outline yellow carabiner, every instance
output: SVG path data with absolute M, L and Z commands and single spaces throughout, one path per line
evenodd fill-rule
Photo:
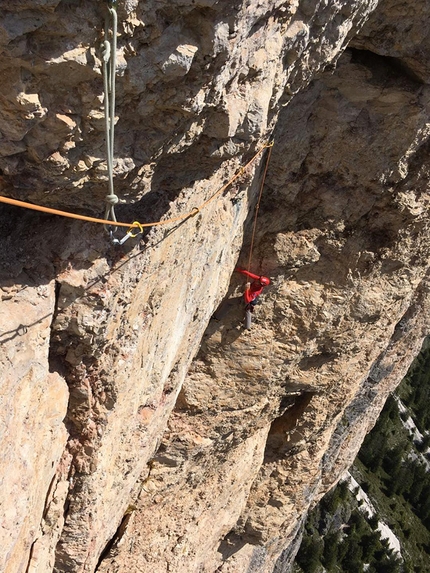
M 143 227 L 138 221 L 134 221 L 131 226 L 127 233 L 130 237 L 134 238 L 135 237 L 139 234 L 143 233 Z M 139 231 L 135 233 L 131 232 L 133 231 L 131 230 L 137 226 L 139 229 Z

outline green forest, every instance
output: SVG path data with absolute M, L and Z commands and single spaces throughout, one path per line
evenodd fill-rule
M 365 573 L 428 573 L 430 569 L 430 432 L 430 410 L 429 406 L 430 384 L 430 342 L 428 338 L 404 379 L 394 394 L 389 397 L 373 430 L 368 434 L 352 467 L 349 472 L 370 499 L 376 513 L 371 519 L 363 510 L 363 501 L 357 501 L 357 489 L 350 488 L 347 482 L 342 482 L 322 499 L 319 505 L 310 512 L 304 528 L 303 539 L 294 564 L 294 573 Z M 388 526 L 400 543 L 400 555 L 391 549 L 387 540 L 382 537 L 377 525 L 382 522 Z

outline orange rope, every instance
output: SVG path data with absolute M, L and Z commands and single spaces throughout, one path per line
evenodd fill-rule
M 273 145 L 273 141 L 272 143 L 265 146 L 269 148 L 269 152 L 268 152 L 263 175 L 260 186 L 259 194 L 256 206 L 255 207 L 255 212 L 253 226 L 251 241 L 248 263 L 247 271 L 250 272 L 254 244 L 258 214 L 261 200 L 265 181 L 271 155 Z
M 241 168 L 230 180 L 208 199 L 199 206 L 184 214 L 166 220 L 147 223 L 138 223 L 140 222 L 127 223 L 91 217 L 46 207 L 2 196 L 0 196 L 0 202 L 37 211 L 90 222 L 113 226 L 119 226 L 133 228 L 137 227 L 139 228 L 165 225 L 179 221 L 195 215 L 199 212 L 218 196 L 224 192 L 255 160 L 267 147 L 271 147 L 271 145 L 267 144 L 260 148 L 248 163 Z
M 112 220 L 107 220 L 95 218 L 68 212 L 33 204 L 18 200 L 2 196 L 0 196 L 0 202 L 12 205 L 46 213 L 51 214 L 57 215 L 70 218 L 77 219 L 89 222 L 101 223 L 110 225 L 114 224 Z M 126 223 L 114 222 L 115 226 L 119 226 L 130 227 L 130 224 Z

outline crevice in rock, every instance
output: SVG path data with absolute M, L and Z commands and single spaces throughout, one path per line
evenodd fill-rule
M 338 353 L 328 352 L 320 352 L 320 353 L 310 356 L 302 358 L 298 365 L 301 370 L 305 370 L 316 369 L 334 360 L 338 355 Z
M 50 499 L 53 492 L 54 486 L 56 486 L 58 477 L 57 474 L 54 474 L 49 485 L 46 492 L 44 506 L 42 517 L 42 519 L 45 519 L 49 510 Z
M 297 396 L 287 396 L 284 402 L 286 409 L 282 415 L 273 420 L 267 439 L 263 463 L 267 464 L 278 460 L 297 451 L 300 446 L 300 442 L 304 439 L 300 432 L 296 429 L 299 420 L 310 403 L 316 392 L 304 392 Z
M 111 553 L 117 546 L 126 532 L 128 527 L 135 508 L 134 506 L 129 506 L 122 519 L 115 533 L 109 541 L 106 544 L 100 555 L 99 559 L 95 568 L 94 573 L 97 573 L 102 563 Z
M 394 81 L 403 80 L 411 88 L 415 90 L 424 85 L 422 79 L 403 61 L 399 58 L 381 55 L 369 50 L 350 47 L 346 50 L 351 53 L 351 62 L 361 64 L 370 70 L 374 75 L 374 81 L 380 82 L 382 80 L 390 84 Z
M 30 573 L 31 562 L 32 562 L 34 552 L 34 548 L 37 541 L 37 539 L 35 539 L 32 543 L 30 547 L 28 558 L 27 567 L 26 565 L 25 573 Z
M 227 533 L 221 541 L 217 550 L 222 556 L 222 560 L 226 561 L 239 551 L 246 545 L 251 545 L 255 547 L 255 551 L 264 550 L 261 544 L 262 537 L 261 532 L 254 529 L 247 521 L 246 524 L 241 516 L 236 524 L 234 528 Z M 249 567 L 248 571 L 253 571 L 255 570 Z
M 233 555 L 239 551 L 239 550 L 250 541 L 246 537 L 239 534 L 232 530 L 227 534 L 221 542 L 218 548 L 218 552 L 222 555 L 222 559 L 225 561 L 229 559 Z
M 53 340 L 54 326 L 59 311 L 58 307 L 61 285 L 60 281 L 55 280 L 55 298 L 54 305 L 50 327 L 50 338 L 48 360 L 49 372 L 56 372 L 64 377 L 65 375 L 65 369 L 64 362 L 54 350 Z

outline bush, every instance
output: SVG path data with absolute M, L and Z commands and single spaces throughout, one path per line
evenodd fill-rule
M 323 549 L 323 544 L 319 536 L 315 535 L 304 537 L 301 544 L 299 551 L 296 557 L 296 561 L 305 573 L 317 573 L 321 568 L 321 560 Z
M 339 536 L 336 532 L 336 534 L 329 534 L 325 536 L 324 541 L 324 548 L 322 558 L 322 563 L 326 569 L 330 571 L 334 569 L 338 561 L 338 550 L 340 542 Z
M 347 550 L 343 558 L 341 563 L 344 571 L 348 571 L 348 573 L 362 573 L 363 569 L 363 549 L 359 544 L 358 540 L 352 538 L 348 538 L 348 545 Z

